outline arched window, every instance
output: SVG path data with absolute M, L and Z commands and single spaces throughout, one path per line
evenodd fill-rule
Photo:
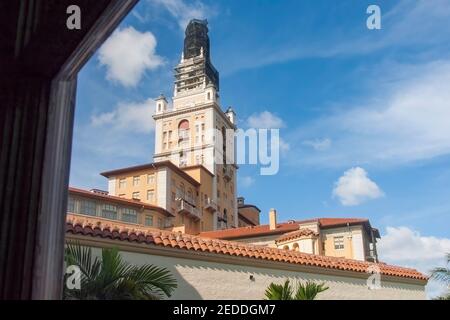
M 184 148 L 188 146 L 189 136 L 189 121 L 187 120 L 183 120 L 179 122 L 178 129 L 179 146 Z
M 283 250 L 289 250 L 289 249 L 288 245 L 284 245 L 283 248 Z
M 188 130 L 189 128 L 189 121 L 187 120 L 181 120 L 178 126 L 179 131 L 180 130 Z
M 292 248 L 293 248 L 294 251 L 299 251 L 299 247 L 298 243 L 294 243 Z
M 225 208 L 223 211 L 223 219 L 226 224 L 227 222 L 227 211 Z

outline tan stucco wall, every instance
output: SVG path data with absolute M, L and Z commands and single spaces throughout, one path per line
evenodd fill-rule
M 214 176 L 206 171 L 206 169 L 199 167 L 193 167 L 191 168 L 187 168 L 183 170 L 201 184 L 199 188 L 199 196 L 198 207 L 202 212 L 202 217 L 200 225 L 200 231 L 207 231 L 214 230 L 214 214 L 211 212 L 205 209 L 205 196 L 209 199 L 214 200 L 215 199 L 213 191 Z
M 265 290 L 271 282 L 282 283 L 285 279 L 312 280 L 318 282 L 325 282 L 331 288 L 320 295 L 318 299 L 425 299 L 424 285 L 404 283 L 397 283 L 390 281 L 381 281 L 382 288 L 377 290 L 368 290 L 365 279 L 290 271 L 273 268 L 265 268 L 242 265 L 238 265 L 207 261 L 147 254 L 125 251 L 121 251 L 125 260 L 138 265 L 148 263 L 168 268 L 177 279 L 178 287 L 171 299 L 243 299 L 263 299 Z M 250 275 L 254 276 L 254 280 L 250 280 Z
M 351 259 L 355 259 L 354 252 L 356 250 L 352 241 L 352 237 L 356 235 L 363 235 L 362 226 L 352 226 L 348 228 L 344 227 L 340 228 L 326 229 L 321 230 L 321 234 L 323 247 L 325 249 L 324 254 L 328 256 L 341 257 Z M 340 237 L 342 236 L 344 240 L 344 249 L 336 250 L 334 246 L 334 237 Z

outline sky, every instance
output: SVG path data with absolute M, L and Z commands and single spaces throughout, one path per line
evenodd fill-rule
M 368 217 L 372 225 L 380 230 L 382 237 L 379 243 L 380 258 L 385 262 L 417 268 L 425 273 L 435 266 L 445 266 L 444 254 L 450 250 L 450 2 L 446 0 L 357 1 L 237 0 L 217 1 L 141 0 L 79 74 L 70 185 L 84 188 L 107 188 L 107 181 L 98 172 L 151 162 L 154 146 L 153 99 L 162 93 L 171 98 L 173 90 L 173 67 L 180 61 L 185 27 L 191 18 L 208 18 L 212 62 L 220 74 L 220 89 L 222 108 L 232 106 L 237 114 L 239 127 L 279 128 L 281 140 L 280 170 L 276 175 L 261 176 L 258 165 L 241 165 L 238 174 L 238 194 L 261 209 L 261 223 L 267 223 L 269 208 L 277 208 L 279 220 L 321 217 Z M 373 3 L 381 8 L 381 30 L 369 30 L 366 25 L 367 9 Z M 430 297 L 442 292 L 443 287 L 432 281 L 427 288 Z

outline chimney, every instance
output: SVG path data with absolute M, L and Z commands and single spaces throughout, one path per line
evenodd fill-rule
M 277 227 L 277 217 L 276 210 L 272 208 L 269 212 L 269 229 L 271 230 L 275 230 Z

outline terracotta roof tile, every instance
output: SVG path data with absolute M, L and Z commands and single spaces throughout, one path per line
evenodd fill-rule
M 275 240 L 276 243 L 283 242 L 299 238 L 305 236 L 318 236 L 318 233 L 310 229 L 300 229 L 298 230 L 286 233 L 280 236 L 280 237 Z
M 248 227 L 233 228 L 224 230 L 215 231 L 201 232 L 198 236 L 220 239 L 235 239 L 245 237 L 253 237 L 270 235 L 283 234 L 289 232 L 299 230 L 299 224 L 318 222 L 321 228 L 335 227 L 349 225 L 370 223 L 368 219 L 360 218 L 317 218 L 315 219 L 302 220 L 294 221 L 294 220 L 277 224 L 276 229 L 271 230 L 268 224 Z
M 365 273 L 369 266 L 374 265 L 379 267 L 382 275 L 386 275 L 427 281 L 427 277 L 421 273 L 415 270 L 401 267 L 393 266 L 382 263 L 377 264 L 361 261 L 339 258 L 314 255 L 303 253 L 272 248 L 214 239 L 209 239 L 193 236 L 176 234 L 169 232 L 148 229 L 144 230 L 134 229 L 136 230 L 123 229 L 111 231 L 110 226 L 83 224 L 79 222 L 68 221 L 66 232 L 70 234 L 95 237 L 116 239 L 122 241 L 126 241 L 166 247 L 176 248 L 176 250 L 199 250 L 216 254 L 238 256 L 267 260 L 284 262 L 301 265 L 304 265 Z

